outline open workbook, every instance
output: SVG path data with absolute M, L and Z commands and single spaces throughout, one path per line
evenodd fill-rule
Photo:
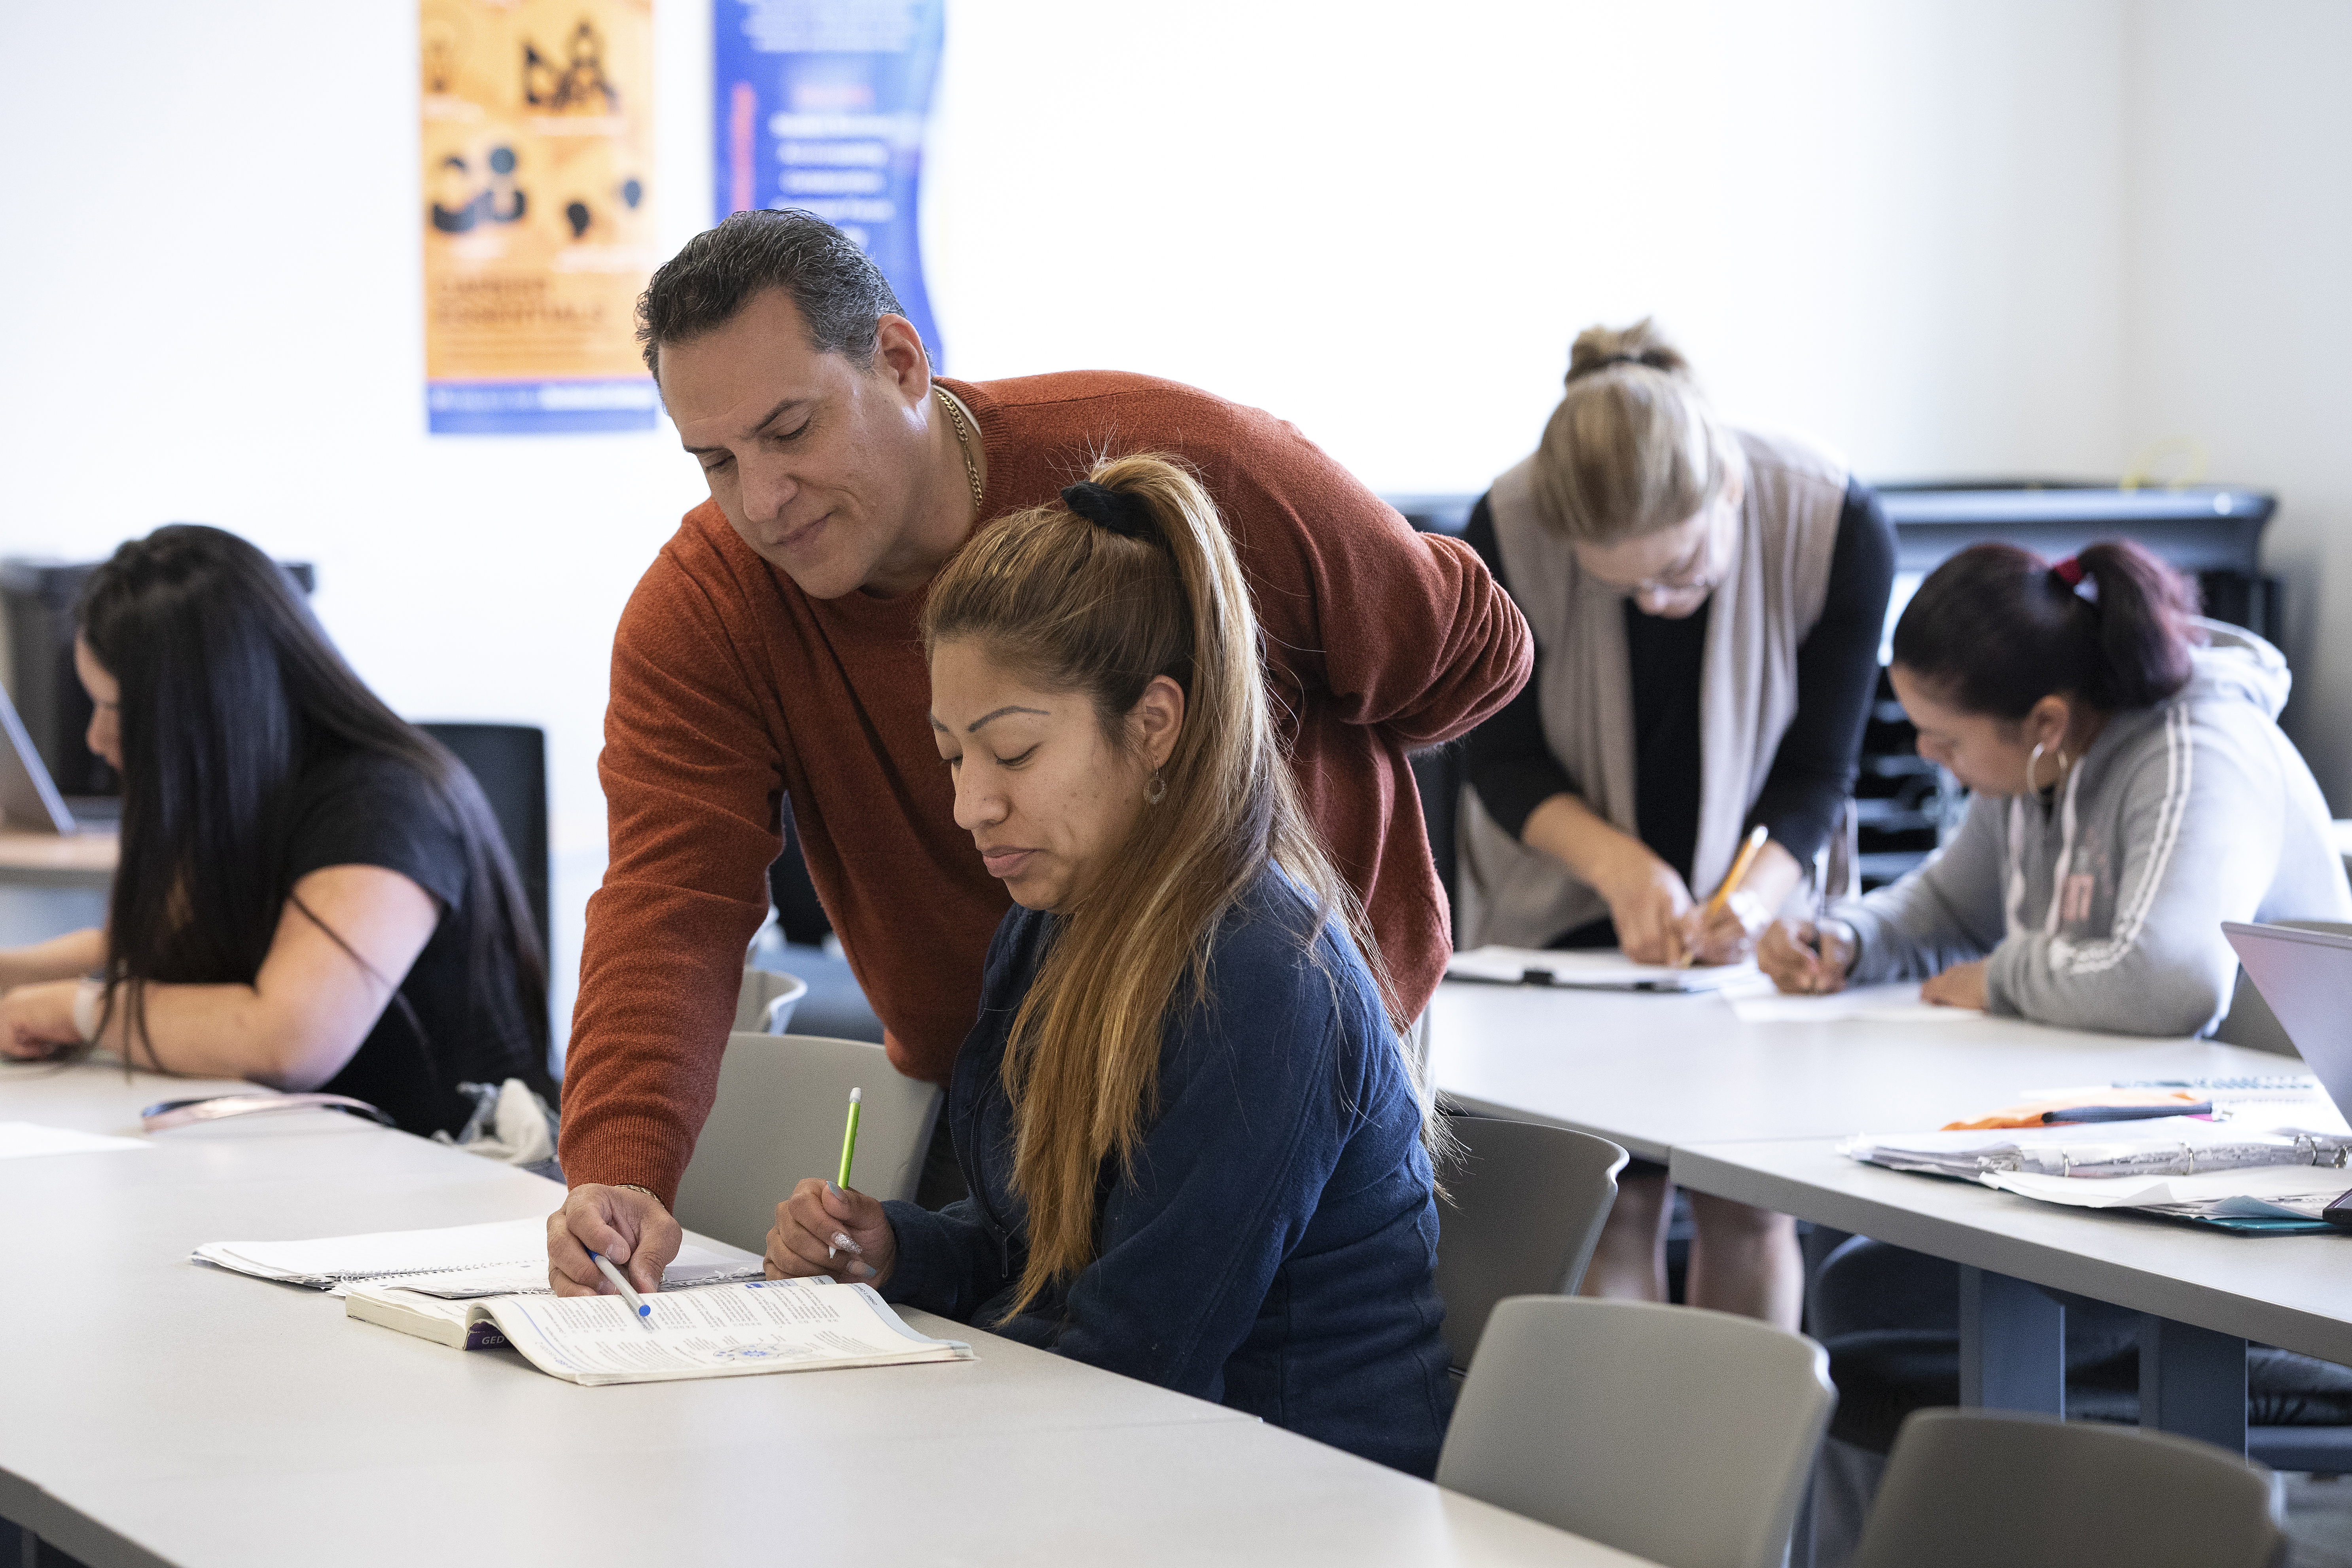
M 468 1350 L 510 1345 L 549 1375 L 587 1386 L 974 1359 L 969 1344 L 919 1335 L 868 1287 L 819 1279 L 754 1280 L 668 1290 L 645 1298 L 652 1316 L 640 1321 L 618 1297 L 509 1296 L 456 1301 L 394 1285 L 354 1284 L 345 1293 L 346 1316 Z

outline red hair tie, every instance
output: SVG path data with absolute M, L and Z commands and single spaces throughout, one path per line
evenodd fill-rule
M 2084 579 L 2084 570 L 2077 557 L 2070 556 L 2052 565 L 2050 571 L 2071 590 L 2078 589 Z

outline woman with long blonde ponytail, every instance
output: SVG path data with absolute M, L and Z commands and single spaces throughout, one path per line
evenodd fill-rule
M 955 788 L 957 819 L 1015 900 L 990 951 L 980 1018 L 958 1058 L 947 1111 L 971 1196 L 939 1214 L 806 1180 L 779 1208 L 768 1261 L 778 1275 L 829 1274 L 1096 1364 L 1231 1405 L 1371 1458 L 1424 1476 L 1433 1471 L 1451 1399 L 1433 1275 L 1437 1227 L 1430 1119 L 1360 909 L 1307 826 L 1271 713 L 1249 590 L 1213 503 L 1180 462 L 1145 455 L 1106 461 L 1049 505 L 983 529 L 933 582 L 923 615 L 935 737 Z

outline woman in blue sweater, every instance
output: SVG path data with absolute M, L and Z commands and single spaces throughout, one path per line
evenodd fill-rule
M 983 530 L 932 584 L 924 616 L 935 738 L 955 789 L 957 819 L 1015 901 L 990 948 L 980 1017 L 958 1057 L 947 1113 L 971 1196 L 937 1214 L 807 1179 L 780 1206 L 766 1254 L 772 1272 L 872 1282 L 886 1296 L 1238 1410 L 1420 1476 L 1433 1473 L 1451 1399 L 1433 1274 L 1438 1227 L 1431 1153 L 1438 1137 L 1391 1013 L 1362 914 L 1307 827 L 1270 715 L 1248 590 L 1213 503 L 1187 470 L 1142 456 L 1107 462 L 1050 505 Z

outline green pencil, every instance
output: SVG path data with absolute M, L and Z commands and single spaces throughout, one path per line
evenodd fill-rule
M 844 1190 L 849 1186 L 861 1110 L 862 1088 L 853 1088 L 850 1093 L 845 1135 L 836 1185 Z

